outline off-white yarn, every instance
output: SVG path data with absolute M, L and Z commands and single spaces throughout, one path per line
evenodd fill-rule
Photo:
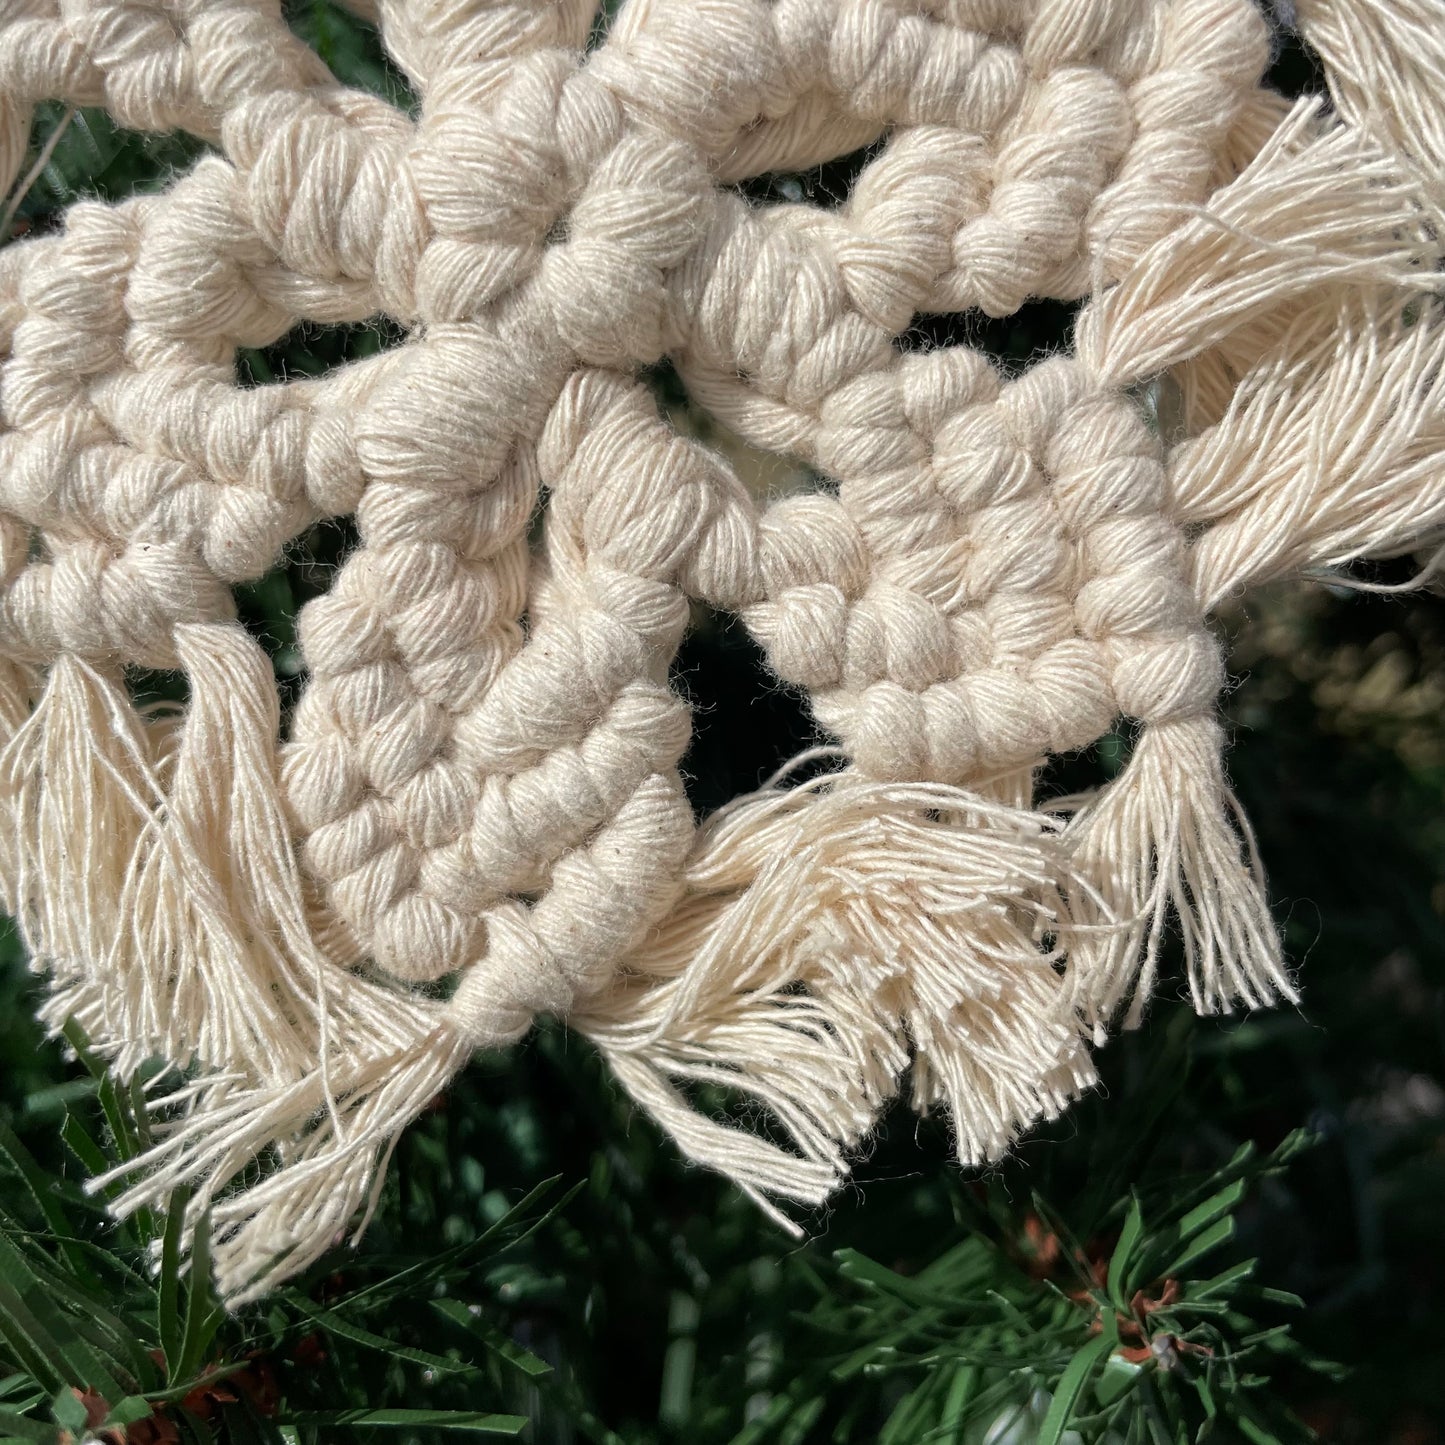
M 1178 917 L 1201 1010 L 1294 997 L 1250 845 L 1225 782 L 1215 706 L 1224 671 L 1206 612 L 1259 581 L 1431 544 L 1445 523 L 1445 339 L 1439 298 L 1445 213 L 1445 12 L 1437 0 L 1300 0 L 1300 21 L 1326 61 L 1334 111 L 1263 90 L 1267 24 L 1246 0 L 630 0 L 589 53 L 596 0 L 381 0 L 380 31 L 421 99 L 415 117 L 337 84 L 266 0 L 0 0 L 0 172 L 16 175 L 37 100 L 104 106 L 126 127 L 192 130 L 218 147 L 161 195 L 71 208 L 64 231 L 0 251 L 0 791 L 7 814 L 0 877 L 50 989 L 49 1022 L 75 1017 L 123 1075 L 156 1055 L 188 1071 L 124 1209 L 192 1182 L 191 1222 L 211 1211 L 221 1286 L 237 1300 L 311 1261 L 370 1206 L 393 1138 L 479 1047 L 517 1040 L 540 1013 L 566 1015 L 687 1153 L 767 1199 L 822 1200 L 911 1063 L 916 1104 L 950 1109 L 964 1160 L 988 1159 L 1091 1082 L 1086 1039 L 1149 996 L 1167 916 Z M 695 598 L 738 614 L 837 741 L 841 770 L 794 788 L 778 783 L 696 825 L 676 771 L 691 729 L 666 674 Z M 235 620 L 231 593 L 317 518 L 354 513 L 362 544 L 300 621 L 310 680 L 284 745 L 270 665 Z M 968 347 L 906 353 L 897 342 L 919 312 L 1008 312 L 1033 297 L 1085 298 L 1075 349 L 1010 380 Z M 670 430 L 635 372 L 666 354 L 701 403 L 749 443 L 807 461 L 837 488 L 759 506 L 720 456 Z M 232 358 L 306 321 L 357 321 L 382 311 L 410 329 L 405 346 L 314 381 L 239 389 Z M 883 139 L 842 208 L 751 204 L 729 183 L 772 169 L 799 169 Z M 1088 798 L 1040 804 L 1033 779 L 1043 759 L 1094 742 L 1124 716 L 1139 732 L 1123 773 Z M 773 1114 L 792 1149 L 692 1111 L 685 1088 L 725 1082 Z M 185 672 L 184 713 L 137 712 L 123 680 L 127 665 Z M 1143 402 L 1162 385 L 1179 396 L 1183 424 L 1160 435 Z

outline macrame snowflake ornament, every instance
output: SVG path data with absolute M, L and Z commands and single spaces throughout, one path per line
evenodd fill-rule
M 129 1211 L 190 1182 L 189 1225 L 211 1213 L 220 1285 L 236 1301 L 312 1261 L 371 1204 L 393 1138 L 479 1049 L 519 1040 L 539 1014 L 565 1017 L 684 1151 L 766 1201 L 821 1202 L 910 1068 L 916 1106 L 949 1110 L 964 1161 L 989 1159 L 1092 1081 L 1087 1043 L 1150 993 L 1164 925 L 1177 918 L 1200 1010 L 1295 997 L 1221 762 L 1221 655 L 1205 617 L 1219 600 L 1273 578 L 1427 546 L 1445 521 L 1441 236 L 1445 210 L 1445 17 L 1435 0 L 1299 0 L 1300 25 L 1324 58 L 1334 102 L 1291 105 L 1260 85 L 1270 36 L 1248 0 L 629 0 L 605 27 L 592 0 L 381 0 L 380 34 L 419 97 L 415 115 L 338 84 L 267 0 L 10 0 L 0 8 L 0 170 L 17 173 L 37 100 L 105 106 L 124 127 L 192 130 L 216 148 L 160 195 L 70 208 L 63 230 L 0 251 L 0 788 L 5 895 L 49 984 L 48 1023 L 74 1018 L 122 1077 L 157 1057 L 181 1071 L 166 1125 L 118 1207 Z M 698 823 L 678 780 L 690 719 L 667 674 L 695 598 L 738 616 L 836 745 L 835 770 L 739 799 Z M 353 515 L 361 543 L 299 622 L 309 680 L 283 739 L 272 666 L 236 619 L 232 594 L 318 518 Z M 899 346 L 917 313 L 1011 313 L 1029 297 L 1084 298 L 1073 349 L 1008 380 L 977 350 Z M 669 427 L 638 371 L 667 356 L 697 402 L 752 446 L 801 460 L 837 486 L 760 505 L 721 456 Z M 233 359 L 302 321 L 353 322 L 381 313 L 405 327 L 404 345 L 317 379 L 241 389 Z M 736 182 L 801 169 L 879 143 L 842 208 L 750 203 Z M 1036 800 L 1039 765 L 1101 738 L 1123 717 L 1137 729 L 1126 767 L 1087 798 Z M 687 1088 L 726 1083 L 772 1115 L 780 1143 L 692 1110 Z M 137 708 L 126 668 L 183 672 L 185 709 Z M 1180 399 L 1178 427 L 1152 425 L 1144 402 L 1161 377 Z

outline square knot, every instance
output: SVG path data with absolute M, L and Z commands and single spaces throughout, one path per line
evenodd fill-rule
M 1167 513 L 1161 445 L 1131 397 L 1097 387 L 1071 359 L 1055 359 L 1006 384 L 982 359 L 938 353 L 912 356 L 836 391 L 825 406 L 815 456 L 839 481 L 838 495 L 784 501 L 763 518 L 761 563 L 768 598 L 746 614 L 781 675 L 811 690 L 819 718 L 840 736 L 860 768 L 876 777 L 963 781 L 1002 772 L 1097 740 L 1120 714 L 1151 722 L 1209 710 L 1222 680 L 1217 655 L 1185 573 L 1186 538 Z

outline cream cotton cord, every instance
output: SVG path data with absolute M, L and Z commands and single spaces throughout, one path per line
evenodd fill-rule
M 1299 26 L 1323 59 L 1332 99 L 1290 104 L 1262 86 L 1269 27 L 1247 0 L 627 0 L 593 49 L 594 0 L 382 0 L 374 18 L 419 99 L 415 115 L 337 83 L 265 0 L 0 0 L 0 183 L 19 173 L 37 101 L 105 107 L 123 127 L 190 130 L 216 147 L 160 195 L 70 208 L 63 231 L 0 250 L 0 882 L 48 988 L 47 1022 L 77 1021 L 122 1077 L 158 1057 L 177 1071 L 121 1210 L 191 1187 L 188 1228 L 209 1214 L 220 1286 L 237 1302 L 307 1265 L 371 1210 L 394 1138 L 478 1050 L 519 1040 L 539 1014 L 565 1017 L 691 1158 L 725 1172 L 765 1205 L 824 1200 L 909 1072 L 916 1107 L 948 1109 L 965 1163 L 993 1158 L 1093 1081 L 1088 1048 L 1145 1007 L 1169 928 L 1182 932 L 1192 1000 L 1207 1012 L 1295 999 L 1249 832 L 1225 780 L 1213 606 L 1260 582 L 1436 546 L 1445 523 L 1445 11 L 1438 0 L 1300 0 Z M 835 772 L 740 798 L 698 823 L 677 772 L 692 729 L 667 672 L 696 600 L 739 616 L 838 747 Z M 231 600 L 313 522 L 353 515 L 361 542 L 299 622 L 308 681 L 284 742 L 274 674 Z M 1031 297 L 1082 300 L 1073 349 L 1010 379 L 968 346 L 909 353 L 898 342 L 919 312 L 1010 313 Z M 668 427 L 638 372 L 669 357 L 699 403 L 751 445 L 803 461 L 837 486 L 760 505 L 720 455 Z M 233 357 L 303 322 L 356 322 L 381 313 L 407 329 L 405 345 L 316 379 L 242 390 Z M 877 145 L 842 207 L 749 203 L 734 183 Z M 1124 770 L 1086 798 L 1039 795 L 1040 765 L 1103 737 L 1124 718 L 1136 731 Z M 694 1110 L 689 1089 L 723 1083 L 772 1117 L 773 1139 Z M 127 667 L 182 671 L 184 710 L 137 709 Z M 1139 398 L 1162 380 L 1183 399 L 1178 435 L 1151 427 Z

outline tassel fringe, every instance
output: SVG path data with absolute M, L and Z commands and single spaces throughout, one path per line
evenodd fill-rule
M 687 896 L 633 960 L 623 982 L 570 1021 L 602 1051 L 624 1086 L 695 1161 L 723 1171 L 781 1220 L 772 1199 L 821 1204 L 911 1070 L 914 1106 L 948 1110 L 963 1162 L 994 1160 L 1033 1122 L 1052 1117 L 1095 1080 L 1078 1021 L 1103 1024 L 1138 980 L 1137 1011 L 1153 986 L 1163 915 L 1171 904 L 1184 922 L 1192 991 L 1200 1009 L 1293 996 L 1259 886 L 1230 823 L 1215 723 L 1203 721 L 1146 730 L 1127 772 L 1069 821 L 943 785 L 875 784 L 846 771 L 787 790 L 772 787 L 721 810 L 702 831 L 686 874 Z M 72 658 L 58 664 L 2 761 L 8 801 L 22 841 L 20 889 L 31 946 L 53 973 L 52 1024 L 74 1015 L 123 1075 L 154 1055 L 191 1062 L 198 1076 L 158 1100 L 157 1146 L 107 1179 L 137 1176 L 116 1209 L 163 1205 L 178 1185 L 191 1185 L 186 1234 L 209 1217 L 219 1286 L 234 1305 L 312 1262 L 373 1208 L 395 1137 L 451 1080 L 477 1045 L 438 1005 L 393 992 L 339 968 L 316 947 L 275 786 L 275 700 L 264 658 L 238 629 L 190 628 L 180 643 L 193 694 L 181 727 L 144 726 L 117 679 Z M 768 1118 L 778 1138 L 704 1114 L 688 1092 L 711 1085 L 735 1092 Z M 1001 791 L 1010 798 L 1027 793 L 1021 776 Z
M 132 705 L 120 676 L 71 656 L 52 667 L 42 698 L 0 759 L 0 775 L 17 842 L 20 918 L 32 955 L 52 972 L 52 997 L 42 1016 L 55 1028 L 73 1016 L 123 1075 L 152 1057 L 260 1078 L 296 1079 L 315 1066 L 328 964 L 313 946 L 275 779 L 276 701 L 268 660 L 240 629 L 217 624 L 177 627 L 177 648 L 191 683 L 191 701 L 178 732 L 167 718 L 147 724 Z
M 1077 353 L 1101 381 L 1114 386 L 1134 385 L 1221 346 L 1246 358 L 1290 310 L 1338 288 L 1389 287 L 1417 297 L 1441 289 L 1445 282 L 1437 269 L 1440 245 L 1418 186 L 1402 173 L 1398 158 L 1383 151 L 1360 131 L 1324 123 L 1319 98 L 1302 99 L 1247 169 L 1148 251 L 1119 283 L 1096 297 L 1080 316 L 1076 336 Z
M 1095 1081 L 1087 1049 L 1122 1010 L 1134 1025 L 1156 988 L 1168 919 L 1178 919 L 1193 1005 L 1204 1013 L 1295 999 L 1249 830 L 1226 783 L 1219 723 L 1199 715 L 1144 723 L 1126 770 L 1092 797 L 1049 814 L 1034 811 L 1027 771 L 992 781 L 985 795 L 943 785 L 874 783 L 848 770 L 786 790 L 771 787 L 720 810 L 699 833 L 681 901 L 607 990 L 570 1018 L 689 1158 L 728 1174 L 779 1219 L 773 1199 L 821 1204 L 909 1074 L 916 1107 L 948 1110 L 964 1162 L 989 1161 Z M 122 1077 L 156 1056 L 193 1075 L 157 1100 L 157 1145 L 95 1186 L 135 1176 L 116 1209 L 161 1205 L 188 1184 L 187 1234 L 209 1219 L 220 1289 L 235 1304 L 308 1265 L 374 1209 L 394 1140 L 484 1044 L 446 1006 L 387 988 L 349 970 L 355 946 L 306 892 L 276 777 L 277 701 L 268 661 L 238 626 L 178 626 L 174 642 L 192 693 L 183 717 L 139 715 L 117 669 L 63 655 L 41 680 L 22 666 L 0 662 L 0 875 L 35 962 L 50 975 L 49 1025 L 75 1018 Z M 1103 388 L 1121 389 L 1170 371 L 1183 389 L 1188 440 L 1169 454 L 1169 517 L 1190 531 L 1190 579 L 1202 611 L 1236 589 L 1288 573 L 1429 545 L 1445 537 L 1445 340 L 1438 176 L 1445 132 L 1424 106 L 1445 52 L 1433 39 L 1400 82 L 1401 105 L 1369 108 L 1401 39 L 1377 3 L 1300 2 L 1333 66 L 1344 125 L 1304 101 L 1263 141 L 1264 109 L 1239 136 L 1243 170 L 1088 306 L 1077 327 L 1077 355 Z M 758 1131 L 703 1112 L 717 1086 L 767 1119 Z
M 434 1011 L 368 985 L 358 985 L 356 1002 L 368 1004 L 367 1024 L 391 1008 L 390 1033 L 404 1036 L 383 1049 L 355 1028 L 334 1063 L 287 1084 L 259 1084 L 223 1077 L 206 1077 L 161 1100 L 160 1109 L 177 1117 L 160 1122 L 161 1141 L 147 1154 L 92 1182 L 97 1190 L 138 1172 L 140 1177 L 112 1206 L 122 1216 L 146 1206 L 164 1208 L 176 1187 L 191 1185 L 184 1229 L 186 1241 L 209 1215 L 212 1254 L 218 1290 L 231 1307 L 261 1296 L 278 1279 L 296 1274 L 346 1238 L 358 1242 L 375 1208 L 396 1137 L 453 1081 L 476 1045 L 445 1025 Z M 259 1163 L 276 1165 L 280 1165 L 227 1194 L 223 1190 Z
M 1248 826 L 1223 776 L 1223 731 L 1212 718 L 1194 718 L 1144 727 L 1125 771 L 1083 804 L 1067 825 L 1064 836 L 1079 874 L 1092 880 L 1096 892 L 1075 905 L 1081 920 L 1096 925 L 1081 931 L 1070 961 L 1069 980 L 1073 1005 L 1099 1042 L 1118 1009 L 1132 996 L 1125 1027 L 1136 1026 L 1156 985 L 1160 950 L 1170 912 L 1179 920 L 1192 1002 L 1199 1013 L 1230 1013 L 1237 1002 L 1251 1008 L 1298 997 L 1283 963 L 1279 936 L 1268 909 L 1263 876 Z
M 1249 587 L 1314 568 L 1335 568 L 1361 557 L 1383 558 L 1432 544 L 1445 533 L 1445 306 L 1431 297 L 1404 306 L 1373 292 L 1347 296 L 1311 327 L 1302 326 L 1268 349 L 1238 386 L 1221 422 L 1177 449 L 1170 466 L 1171 485 L 1188 520 L 1212 524 L 1192 549 L 1194 591 L 1205 609 Z
M 1056 821 L 939 785 L 874 785 L 845 772 L 786 792 L 767 790 L 724 809 L 702 833 L 687 875 L 692 897 L 633 963 L 632 987 L 573 1023 L 598 1045 L 629 1092 L 673 1134 L 688 1157 L 726 1172 L 753 1191 L 818 1204 L 836 1184 L 848 1152 L 864 1139 L 914 1059 L 914 1098 L 919 1108 L 947 1105 L 965 1162 L 997 1158 L 1031 1122 L 1054 1115 L 1095 1077 L 1061 1003 L 1060 940 L 1070 930 L 1057 880 L 1069 872 Z M 787 1149 L 696 1112 L 680 1085 L 730 1086 L 766 1110 L 794 1147 Z
M 439 1007 L 380 986 L 341 970 L 316 944 L 276 781 L 277 708 L 269 663 L 239 628 L 210 624 L 177 627 L 176 645 L 192 691 L 183 723 L 138 714 L 119 674 L 70 656 L 54 664 L 38 701 L 0 757 L 0 793 L 9 821 L 16 911 L 36 966 L 49 970 L 51 990 L 42 1018 L 56 1030 L 73 1017 L 121 1078 L 156 1057 L 198 1073 L 192 1081 L 156 1099 L 158 1146 L 118 1172 L 143 1176 L 115 1205 L 119 1213 L 165 1202 L 177 1184 L 193 1184 L 186 1234 L 211 1211 L 218 1282 L 232 1303 L 259 1293 L 278 1267 L 292 1273 L 325 1251 L 357 1211 L 369 1207 L 394 1135 L 452 1078 L 469 1051 L 440 1019 Z M 285 1161 L 280 1169 L 224 1199 L 219 1191 L 275 1148 Z
M 1435 0 L 1297 0 L 1299 24 L 1306 38 L 1323 59 L 1334 108 L 1353 125 L 1375 136 L 1401 159 L 1431 201 L 1437 218 L 1445 220 L 1445 96 L 1445 30 Z

